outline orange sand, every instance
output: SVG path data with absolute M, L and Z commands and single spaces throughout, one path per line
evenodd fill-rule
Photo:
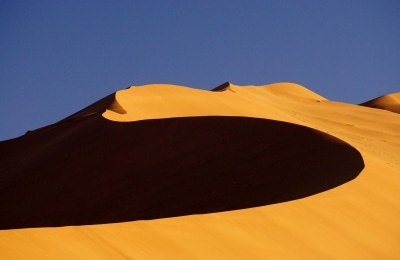
M 126 122 L 146 119 L 208 115 L 256 117 L 284 121 L 313 128 L 337 137 L 355 147 L 363 157 L 365 168 L 357 178 L 336 188 L 302 199 L 254 208 L 218 213 L 114 224 L 69 227 L 20 229 L 0 231 L 0 257 L 6 259 L 197 259 L 396 259 L 400 254 L 400 115 L 389 111 L 330 101 L 298 85 L 289 83 L 279 83 L 270 85 L 241 87 L 230 84 L 225 90 L 212 92 L 169 85 L 151 85 L 123 90 L 116 93 L 116 99 L 103 116 L 109 120 Z M 88 109 L 75 114 L 69 120 L 97 111 Z

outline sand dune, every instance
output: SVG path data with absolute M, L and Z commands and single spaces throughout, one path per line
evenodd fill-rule
M 57 123 L 31 132 L 25 136 L 0 143 L 0 194 L 0 224 L 3 229 L 13 229 L 0 231 L 0 255 L 7 259 L 89 259 L 157 259 L 161 258 L 240 259 L 302 259 L 306 258 L 365 259 L 396 259 L 400 252 L 400 204 L 400 115 L 389 111 L 331 101 L 299 85 L 284 83 L 261 86 L 237 86 L 226 82 L 212 91 L 198 90 L 180 86 L 155 84 L 119 91 Z M 120 222 L 124 223 L 48 228 L 25 228 Z
M 400 92 L 382 96 L 368 101 L 361 104 L 360 105 L 368 107 L 382 109 L 397 113 L 400 113 Z

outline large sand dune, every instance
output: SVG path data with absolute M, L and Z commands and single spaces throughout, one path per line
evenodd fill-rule
M 400 115 L 391 111 L 330 101 L 303 87 L 292 83 L 283 83 L 261 86 L 236 86 L 226 82 L 212 91 L 198 90 L 180 86 L 155 84 L 121 90 L 55 124 L 32 131 L 18 138 L 0 142 L 0 228 L 9 230 L 0 231 L 0 257 L 7 259 L 156 259 L 162 258 L 239 259 L 247 258 L 300 259 L 308 258 L 396 259 L 400 253 L 400 145 Z

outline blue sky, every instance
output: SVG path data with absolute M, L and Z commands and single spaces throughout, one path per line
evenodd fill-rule
M 155 83 L 170 83 L 204 89 L 211 89 L 227 81 L 240 85 L 259 85 L 283 81 L 298 83 L 331 100 L 352 103 L 360 103 L 381 95 L 400 91 L 400 1 L 369 0 L 339 1 L 318 0 L 236 1 L 136 1 L 68 0 L 36 1 L 1 0 L 0 5 L 0 140 L 16 137 L 26 132 L 58 121 L 109 94 L 132 85 Z

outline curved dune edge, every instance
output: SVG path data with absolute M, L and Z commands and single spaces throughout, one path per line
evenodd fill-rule
M 225 83 L 211 91 L 199 90 L 181 86 L 164 84 L 152 84 L 137 87 L 133 86 L 127 89 L 115 92 L 115 101 L 118 105 L 118 110 L 111 106 L 103 113 L 103 117 L 112 121 L 127 122 L 149 119 L 179 117 L 188 117 L 209 115 L 232 116 L 261 117 L 266 113 L 262 110 L 266 108 L 271 109 L 274 102 L 280 103 L 284 100 L 315 102 L 325 101 L 326 99 L 311 91 L 297 84 L 291 83 L 279 83 L 262 86 L 237 86 L 231 83 Z M 277 107 L 269 113 L 278 113 L 279 108 Z M 121 107 L 124 112 L 120 112 Z
M 3 176 L 0 194 L 1 229 L 98 224 L 219 212 L 261 206 L 303 198 L 335 187 L 355 178 L 364 167 L 362 157 L 356 149 L 334 137 L 306 127 L 272 120 L 235 117 L 191 117 L 163 119 L 126 123 L 117 123 L 96 116 L 72 123 L 54 130 L 25 136 L 2 144 L 0 151 L 15 150 L 0 160 Z M 7 165 L 29 153 L 31 160 L 7 170 Z M 72 132 L 67 129 L 81 129 Z
M 368 101 L 360 104 L 362 106 L 381 109 L 390 111 L 396 113 L 400 113 L 400 92 L 382 96 Z
M 245 110 L 254 111 L 253 106 L 258 106 L 260 117 L 290 122 L 310 127 L 340 138 L 360 151 L 365 163 L 365 167 L 361 174 L 354 180 L 336 188 L 302 199 L 262 207 L 219 213 L 115 224 L 54 228 L 37 228 L 0 231 L 0 250 L 2 258 L 11 259 L 127 259 L 131 258 L 144 259 L 167 258 L 244 259 L 343 259 L 396 259 L 400 253 L 398 243 L 400 235 L 400 183 L 400 138 L 399 133 L 400 125 L 399 114 L 360 106 L 324 100 L 310 100 L 294 96 L 290 98 L 277 95 L 261 95 L 257 90 L 248 97 L 254 101 L 250 107 L 240 107 Z M 185 97 L 189 99 L 195 98 L 190 94 Z M 203 99 L 205 106 L 208 101 Z M 230 103 L 225 96 L 225 102 Z

